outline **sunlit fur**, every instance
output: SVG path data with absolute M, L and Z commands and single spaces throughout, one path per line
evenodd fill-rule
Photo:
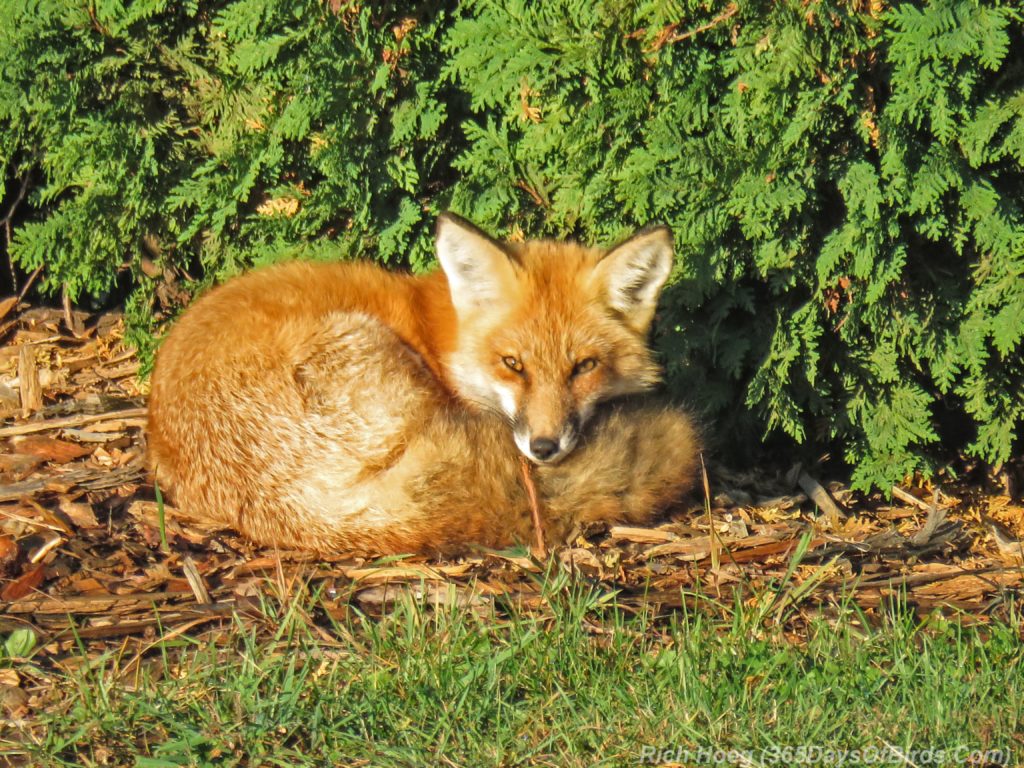
M 635 402 L 598 404 L 617 395 L 647 389 L 659 377 L 642 334 L 607 307 L 594 269 L 601 252 L 564 244 L 531 243 L 515 247 L 517 283 L 490 312 L 456 313 L 444 272 L 416 278 L 366 264 L 289 263 L 251 272 L 207 293 L 183 314 L 161 348 L 153 375 L 148 434 L 149 461 L 161 486 L 187 515 L 231 525 L 260 543 L 325 552 L 454 552 L 473 544 L 504 546 L 533 539 L 528 499 L 521 480 L 515 433 L 527 424 L 533 439 L 550 428 L 560 439 L 568 422 L 576 424 L 571 443 L 556 462 L 535 468 L 548 541 L 558 541 L 583 521 L 643 523 L 680 497 L 693 483 L 697 445 L 691 420 L 679 410 Z M 523 361 L 525 376 L 510 370 L 501 357 L 513 354 Z M 599 362 L 590 370 L 571 377 L 574 364 L 590 356 Z

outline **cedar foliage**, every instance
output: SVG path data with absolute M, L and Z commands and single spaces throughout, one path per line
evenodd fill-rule
M 6 0 L 8 22 L 0 32 L 0 157 L 6 211 L 27 178 L 29 195 L 15 217 L 9 256 L 26 271 L 45 264 L 43 286 L 79 297 L 106 292 L 126 268 L 135 286 L 128 308 L 144 344 L 159 282 L 142 271 L 143 256 L 210 281 L 286 254 L 337 259 L 357 254 L 420 270 L 430 263 L 433 218 L 448 207 L 505 236 L 555 236 L 607 243 L 654 219 L 673 227 L 679 258 L 657 336 L 675 389 L 704 411 L 724 451 L 772 434 L 813 449 L 841 449 L 859 486 L 886 485 L 915 471 L 931 472 L 960 448 L 991 465 L 1006 461 L 1019 449 L 1024 412 L 1024 15 L 1011 0 L 669 0 L 476 0 L 470 3 L 359 4 L 336 0 L 219 2 Z

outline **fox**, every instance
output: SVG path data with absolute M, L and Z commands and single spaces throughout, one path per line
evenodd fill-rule
M 232 278 L 199 297 L 177 319 L 156 354 L 148 406 L 147 461 L 155 483 L 186 516 L 231 527 L 261 545 L 331 554 L 341 552 L 457 554 L 473 547 L 500 548 L 529 542 L 536 523 L 520 460 L 530 467 L 545 540 L 556 543 L 591 523 L 644 524 L 682 499 L 694 483 L 699 451 L 698 430 L 686 410 L 651 401 L 645 395 L 662 380 L 648 337 L 660 294 L 673 266 L 673 237 L 665 226 L 649 227 L 607 250 L 552 240 L 500 241 L 453 213 L 438 217 L 434 243 L 440 269 L 425 275 L 402 273 L 366 262 L 283 262 Z

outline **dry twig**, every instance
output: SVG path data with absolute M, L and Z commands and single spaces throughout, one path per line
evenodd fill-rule
M 823 486 L 805 472 L 800 472 L 797 481 L 799 486 L 819 508 L 834 519 L 838 520 L 847 516 L 831 497 Z
M 535 485 L 533 481 L 531 466 L 525 457 L 520 456 L 520 465 L 523 479 L 529 499 L 534 526 L 535 539 L 534 546 L 536 556 L 540 559 L 546 558 L 546 551 L 540 507 Z
M 66 417 L 33 422 L 0 428 L 0 438 L 30 434 L 49 430 L 80 426 L 110 420 L 120 420 L 146 417 L 147 408 L 129 408 L 118 411 L 90 414 L 82 414 Z

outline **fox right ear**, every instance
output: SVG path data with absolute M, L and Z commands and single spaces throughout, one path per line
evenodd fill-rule
M 447 277 L 452 301 L 458 313 L 463 314 L 495 303 L 507 298 L 514 289 L 515 275 L 509 255 L 501 245 L 465 219 L 450 213 L 444 213 L 438 219 L 436 233 L 436 251 L 443 270 Z
M 630 326 L 640 333 L 647 333 L 653 317 L 660 292 L 670 274 L 673 263 L 673 240 L 670 230 L 664 226 L 655 226 L 640 231 L 630 238 L 611 249 L 598 264 L 595 271 L 604 284 L 610 307 L 621 314 Z

